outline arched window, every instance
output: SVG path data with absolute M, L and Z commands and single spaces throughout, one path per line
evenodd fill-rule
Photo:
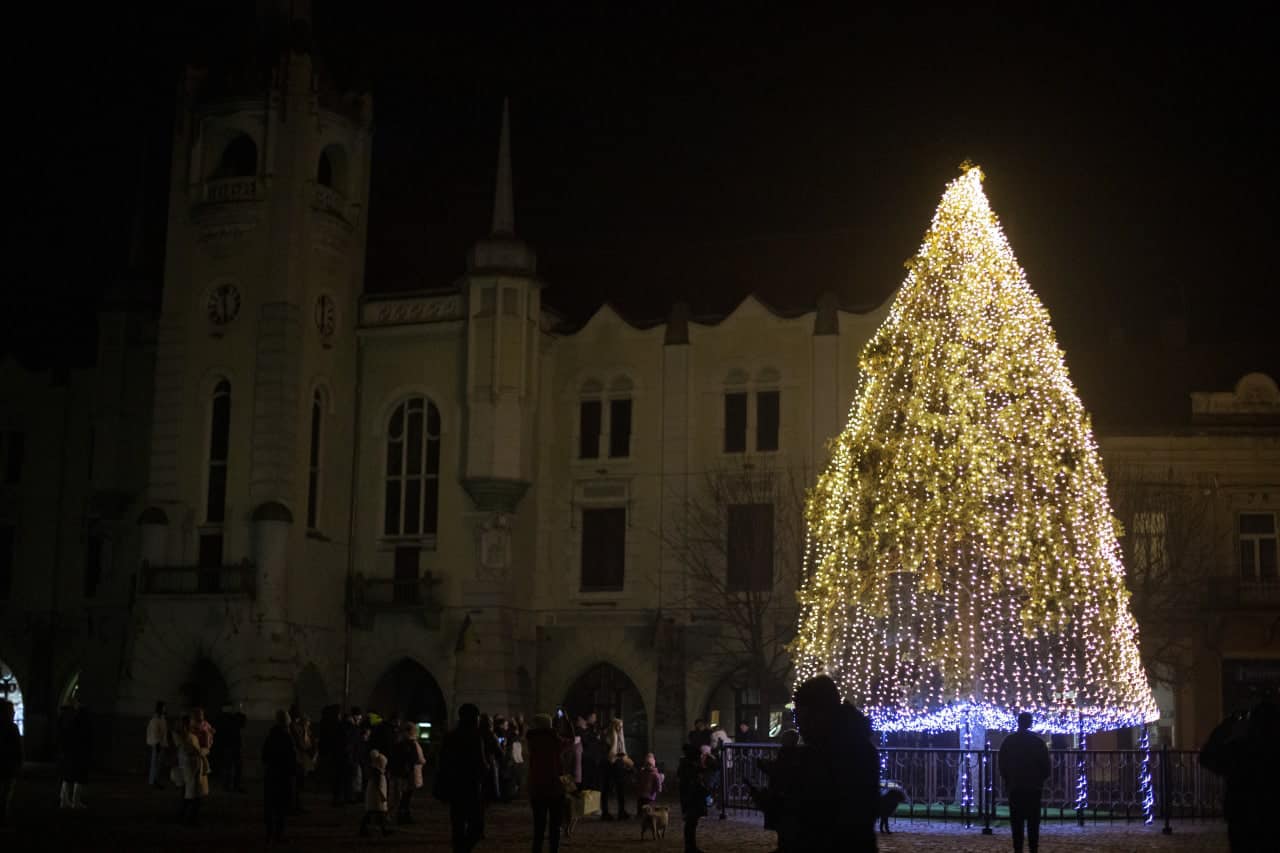
M 307 504 L 307 530 L 318 530 L 318 511 L 321 445 L 321 429 L 324 404 L 322 392 L 318 389 L 314 392 L 311 412 L 308 491 Z
M 230 383 L 224 379 L 218 382 L 213 392 L 210 418 L 210 430 L 205 521 L 208 525 L 217 527 L 201 533 L 199 545 L 199 562 L 202 567 L 210 568 L 221 567 L 223 559 L 223 533 L 220 526 L 225 522 L 229 445 L 231 394 Z
M 319 185 L 327 187 L 345 195 L 347 191 L 347 165 L 348 159 L 345 149 L 340 145 L 334 144 L 326 147 L 321 153 L 317 163 L 316 180 Z
M 317 169 L 317 183 L 323 186 L 333 188 L 333 166 L 327 151 L 321 153 Z
M 258 154 L 256 144 L 248 134 L 241 133 L 231 140 L 222 151 L 217 167 L 211 177 L 215 179 L 238 177 L 250 177 L 257 174 Z
M 390 536 L 434 536 L 437 532 L 440 456 L 440 416 L 436 405 L 423 397 L 414 397 L 396 407 L 390 419 L 387 436 L 384 534 Z

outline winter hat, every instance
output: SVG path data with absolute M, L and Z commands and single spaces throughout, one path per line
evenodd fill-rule
M 381 771 L 385 771 L 387 766 L 387 758 L 379 751 L 375 749 L 370 751 L 370 765 L 375 769 Z

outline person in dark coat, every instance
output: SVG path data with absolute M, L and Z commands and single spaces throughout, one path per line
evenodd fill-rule
M 215 725 L 218 736 L 213 744 L 218 756 L 212 763 L 215 769 L 222 775 L 224 788 L 228 791 L 244 793 L 243 780 L 243 731 L 247 723 L 242 704 L 238 706 L 227 705 L 221 712 Z
M 292 790 L 296 766 L 296 753 L 292 737 L 289 730 L 290 718 L 286 711 L 281 710 L 276 712 L 275 723 L 264 741 L 261 756 L 264 772 L 264 810 L 268 844 L 281 841 L 284 832 L 285 818 L 291 806 Z
M 711 773 L 718 765 L 709 750 L 687 743 L 683 748 L 683 756 L 677 770 L 681 811 L 684 827 L 684 853 L 701 853 L 697 846 L 696 839 L 698 819 L 707 815 L 707 799 L 710 793 L 708 781 Z
M 331 704 L 323 709 L 320 723 L 317 729 L 318 747 L 318 759 L 330 787 L 332 806 L 337 807 L 345 804 L 349 794 L 347 741 L 343 727 L 343 722 L 339 717 L 340 706 Z
M 580 788 L 586 790 L 600 790 L 604 782 L 599 778 L 601 745 L 598 731 L 594 729 L 585 717 L 579 716 L 576 722 L 581 768 L 580 778 L 577 782 Z
M 1280 794 L 1280 782 L 1275 771 L 1280 764 L 1280 709 L 1270 701 L 1261 701 L 1247 714 L 1236 714 L 1223 721 L 1211 734 L 1200 754 L 1201 767 L 1224 777 L 1224 815 L 1227 821 L 1229 846 L 1232 853 L 1248 853 L 1274 849 L 1274 831 L 1270 825 L 1271 813 Z
M 751 727 L 749 723 L 744 720 L 739 722 L 737 728 L 737 732 L 735 736 L 735 743 L 746 744 L 750 744 L 759 743 L 763 741 L 757 730 Z
M 433 793 L 436 798 L 449 804 L 452 845 L 454 853 L 470 853 L 483 835 L 483 791 L 486 774 L 491 772 L 479 728 L 479 710 L 474 704 L 466 703 L 458 709 L 458 726 L 446 736 L 441 750 L 439 767 Z
M 58 767 L 61 780 L 60 797 L 60 808 L 85 808 L 82 795 L 87 782 L 88 768 L 92 752 L 92 729 L 87 709 L 82 707 L 78 697 L 73 697 L 70 704 L 61 709 L 58 722 Z
M 1050 774 L 1050 760 L 1048 750 L 1042 739 L 1030 730 L 1033 720 L 1032 714 L 1025 712 L 1018 714 L 1018 731 L 1005 739 L 998 752 L 998 766 L 1008 794 L 1011 831 L 1015 853 L 1023 853 L 1024 824 L 1030 853 L 1037 853 L 1038 847 L 1042 789 Z
M 687 742 L 696 747 L 707 746 L 711 746 L 712 740 L 712 733 L 704 719 L 699 718 L 695 720 L 693 729 L 688 734 Z
M 21 771 L 24 761 L 22 737 L 15 721 L 15 706 L 8 700 L 0 700 L 0 828 L 9 826 L 11 802 L 17 779 Z
M 533 814 L 534 834 L 532 850 L 536 853 L 541 853 L 544 836 L 548 839 L 551 853 L 558 852 L 565 797 L 561 776 L 564 754 L 572 749 L 574 742 L 553 729 L 551 717 L 545 713 L 533 716 L 532 727 L 526 735 L 528 750 L 528 790 Z
M 806 853 L 862 853 L 876 850 L 875 824 L 878 816 L 879 794 L 879 768 L 877 750 L 871 743 L 870 721 L 852 704 L 842 703 L 837 685 L 826 675 L 814 677 L 801 684 L 795 694 L 796 722 L 805 745 L 797 748 L 795 772 L 781 807 L 779 836 Z

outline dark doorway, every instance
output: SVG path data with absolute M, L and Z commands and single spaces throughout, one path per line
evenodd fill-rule
M 448 713 L 442 691 L 433 676 L 422 666 L 412 659 L 404 658 L 387 670 L 377 683 L 368 701 L 367 710 L 376 712 L 384 717 L 388 717 L 394 712 L 398 712 L 402 719 L 428 725 L 429 729 L 421 730 L 420 734 L 430 742 L 438 742 L 448 728 Z
M 187 708 L 201 707 L 207 714 L 217 711 L 230 702 L 230 691 L 217 665 L 202 655 L 192 666 L 180 691 Z
M 595 710 L 602 728 L 614 718 L 620 716 L 623 720 L 628 753 L 639 762 L 648 750 L 648 720 L 642 696 L 634 684 L 622 671 L 605 662 L 594 666 L 577 679 L 570 688 L 565 698 L 565 707 L 568 714 L 585 716 Z

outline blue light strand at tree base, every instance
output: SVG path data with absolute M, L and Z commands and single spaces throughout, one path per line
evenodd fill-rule
M 935 708 L 887 708 L 871 706 L 860 708 L 870 719 L 875 730 L 887 732 L 919 732 L 932 734 L 961 731 L 967 725 L 976 725 L 995 731 L 1017 731 L 1017 714 L 1026 710 L 1034 715 L 1036 730 L 1054 734 L 1089 734 L 1147 724 L 1150 713 L 1144 709 L 1071 708 L 1039 708 L 1033 705 L 1011 709 L 980 702 L 962 702 Z
M 1150 765 L 1151 756 L 1149 727 L 1145 725 L 1141 728 L 1139 747 L 1142 753 L 1139 775 L 1139 791 L 1144 817 L 1144 825 L 1151 825 L 1154 820 L 1154 788 Z

